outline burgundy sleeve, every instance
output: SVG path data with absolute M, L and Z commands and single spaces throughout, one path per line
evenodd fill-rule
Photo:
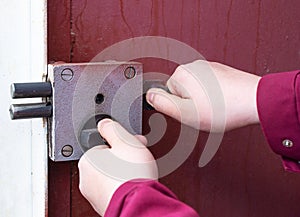
M 191 208 L 177 199 L 175 195 L 167 188 L 163 185 L 156 181 L 148 180 L 135 180 L 127 182 L 120 186 L 114 194 L 106 211 L 105 217 L 159 217 L 199 217 L 199 215 Z
M 291 71 L 293 72 L 276 73 L 267 75 L 261 78 L 258 86 L 257 95 L 257 104 L 258 112 L 262 128 L 265 135 L 270 146 L 274 152 L 282 156 L 284 165 L 287 170 L 297 171 L 300 172 L 300 111 L 300 71 Z

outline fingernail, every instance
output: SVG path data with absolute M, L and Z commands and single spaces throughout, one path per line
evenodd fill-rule
M 148 92 L 146 96 L 147 102 L 152 106 L 153 106 L 154 98 L 155 94 L 150 92 Z
M 103 128 L 104 125 L 108 123 L 112 122 L 112 120 L 108 118 L 106 118 L 98 122 L 97 128 L 98 127 L 99 128 Z

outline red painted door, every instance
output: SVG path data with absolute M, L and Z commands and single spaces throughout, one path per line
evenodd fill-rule
M 272 72 L 300 69 L 300 1 L 294 0 L 246 0 L 142 0 L 48 0 L 48 62 L 56 61 L 75 62 L 88 62 L 105 48 L 117 42 L 137 36 L 164 36 L 184 42 L 197 50 L 207 59 L 227 64 L 255 74 L 262 75 Z M 259 126 L 251 126 L 226 133 L 219 150 L 211 162 L 203 168 L 199 168 L 197 164 L 208 135 L 201 132 L 195 149 L 187 161 L 174 172 L 160 180 L 178 195 L 180 199 L 194 208 L 204 217 L 251 217 L 282 216 L 295 217 L 300 216 L 299 198 L 300 194 L 300 175 L 284 171 L 279 157 L 270 150 Z M 98 216 L 78 191 L 78 177 L 77 162 L 55 163 L 49 161 L 49 217 L 65 217 Z M 172 147 L 180 130 L 180 125 L 167 117 L 167 132 L 158 144 L 151 149 L 156 157 L 163 155 Z M 177 65 L 167 61 L 151 58 L 144 58 L 137 60 L 144 63 L 144 72 L 156 71 L 171 74 Z M 148 117 L 154 112 L 144 111 L 144 133 L 149 132 Z

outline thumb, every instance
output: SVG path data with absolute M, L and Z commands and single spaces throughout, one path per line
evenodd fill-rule
M 135 136 L 131 134 L 125 129 L 117 122 L 110 119 L 102 119 L 98 124 L 98 129 L 100 133 L 110 145 L 112 147 L 108 150 L 112 154 L 118 159 L 122 159 L 123 161 L 138 164 L 147 164 L 152 163 L 156 166 L 155 161 L 152 155 L 145 145 Z M 145 138 L 143 142 L 146 142 Z M 118 164 L 116 161 L 116 167 Z
M 149 89 L 146 95 L 147 102 L 152 106 L 158 111 L 178 120 L 179 121 L 183 121 L 181 120 L 184 114 L 188 114 L 188 109 L 191 103 L 191 100 L 189 99 L 182 98 L 178 96 L 169 93 L 162 89 L 158 88 L 153 88 Z
M 112 149 L 123 149 L 127 146 L 136 147 L 134 148 L 144 147 L 144 146 L 139 139 L 131 134 L 126 130 L 117 122 L 114 121 L 110 119 L 102 119 L 98 124 L 98 130 L 100 134 L 110 145 Z

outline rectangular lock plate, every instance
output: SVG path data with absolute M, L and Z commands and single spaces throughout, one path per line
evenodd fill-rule
M 96 130 L 96 125 L 97 119 L 102 115 L 109 115 L 127 129 L 130 133 L 137 134 L 141 134 L 142 128 L 142 95 L 143 93 L 142 64 L 135 62 L 124 62 L 108 61 L 110 62 L 92 63 L 62 63 L 50 64 L 48 67 L 48 81 L 51 82 L 53 91 L 52 97 L 46 99 L 51 102 L 53 109 L 52 118 L 48 118 L 48 133 L 49 155 L 53 161 L 66 161 L 79 159 L 84 152 L 96 144 L 100 137 Z

